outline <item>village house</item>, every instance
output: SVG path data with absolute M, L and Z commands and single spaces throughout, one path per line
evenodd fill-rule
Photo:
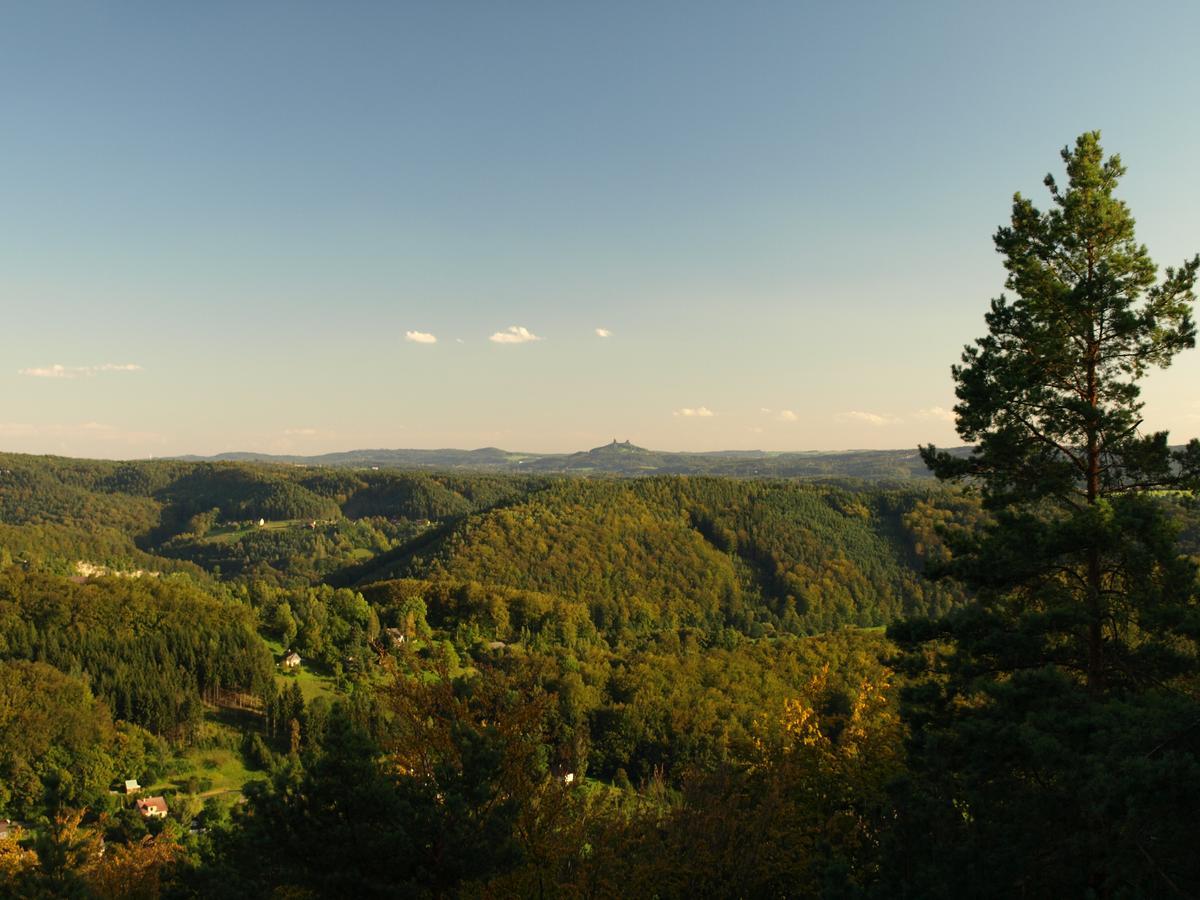
M 301 664 L 301 657 L 297 652 L 293 651 L 284 656 L 283 665 L 285 668 L 292 669 L 298 668 Z
M 129 779 L 124 781 L 124 790 L 125 794 L 129 795 L 137 793 L 142 789 L 136 779 Z
M 0 819 L 0 840 L 4 840 L 15 839 L 20 829 L 18 824 L 9 819 Z
M 150 818 L 165 819 L 168 813 L 168 807 L 164 798 L 160 796 L 156 796 L 143 799 L 138 799 L 136 802 L 137 811 L 145 818 Z

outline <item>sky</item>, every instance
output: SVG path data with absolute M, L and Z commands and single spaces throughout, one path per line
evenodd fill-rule
M 1004 282 L 991 237 L 1018 190 L 1044 205 L 1043 175 L 1060 171 L 1059 149 L 1095 128 L 1129 168 L 1121 189 L 1154 259 L 1165 267 L 1200 251 L 1200 121 L 1194 111 L 1200 79 L 1200 3 L 609 2 L 47 3 L 0 5 L 0 450 L 118 458 L 245 450 L 307 454 L 366 447 L 485 447 L 548 453 L 584 449 L 616 438 L 663 450 L 821 450 L 955 444 L 951 363 L 984 330 L 983 313 Z M 1180 440 L 1200 435 L 1200 350 L 1145 381 L 1146 424 Z

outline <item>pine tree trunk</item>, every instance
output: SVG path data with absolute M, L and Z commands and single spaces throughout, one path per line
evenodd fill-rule
M 1087 605 L 1088 625 L 1087 648 L 1087 687 L 1092 694 L 1102 690 L 1103 670 L 1101 580 L 1101 567 L 1100 548 L 1093 542 L 1087 551 Z M 1089 409 L 1089 420 L 1086 427 L 1087 439 L 1087 501 L 1090 507 L 1098 502 L 1100 494 L 1100 455 L 1097 413 L 1098 394 L 1096 357 L 1099 351 L 1094 338 L 1090 343 L 1088 360 L 1087 385 Z

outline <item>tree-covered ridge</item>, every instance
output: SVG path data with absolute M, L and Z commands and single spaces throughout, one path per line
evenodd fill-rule
M 255 630 L 252 611 L 229 600 L 221 601 L 187 581 L 174 578 L 104 578 L 81 584 L 10 568 L 0 574 L 0 658 L 43 661 L 62 671 L 86 674 L 94 693 L 108 704 L 114 716 L 162 734 L 179 735 L 196 726 L 200 716 L 202 698 L 225 688 L 262 695 L 271 683 L 271 658 Z
M 844 624 L 880 625 L 908 612 L 943 612 L 954 599 L 954 591 L 927 584 L 918 575 L 926 548 L 938 546 L 932 530 L 915 540 L 925 517 L 971 506 L 950 494 L 922 488 L 675 477 L 628 480 L 345 470 L 257 464 L 160 461 L 109 463 L 7 455 L 0 458 L 0 528 L 20 525 L 0 552 L 30 568 L 70 575 L 77 560 L 123 570 L 174 571 L 193 565 L 224 578 L 349 585 L 401 575 L 433 581 L 449 580 L 538 592 L 585 604 L 596 626 L 608 636 L 641 634 L 662 627 L 736 628 L 746 634 L 809 633 Z M 32 524 L 45 530 L 31 540 Z
M 452 580 L 551 594 L 586 604 L 598 629 L 611 637 L 689 626 L 712 632 L 731 626 L 753 636 L 771 632 L 812 633 L 845 624 L 879 625 L 911 611 L 947 610 L 957 597 L 952 589 L 922 581 L 918 571 L 927 546 L 938 546 L 932 530 L 917 532 L 934 508 L 969 516 L 972 504 L 950 495 L 933 496 L 921 489 L 868 490 L 826 485 L 682 478 L 653 478 L 633 481 L 558 479 L 524 498 L 464 519 L 446 534 L 415 546 L 368 577 L 402 574 L 431 581 Z
M 158 524 L 160 507 L 149 497 L 129 492 L 110 490 L 105 482 L 119 467 L 110 463 L 8 454 L 0 454 L 0 522 L 19 525 L 34 524 L 54 524 L 85 528 L 98 526 L 112 528 L 131 534 L 148 531 Z
M 468 475 L 409 473 L 370 472 L 361 474 L 354 490 L 345 496 L 343 511 L 348 517 L 375 516 L 403 517 L 410 519 L 442 519 L 485 509 L 519 496 L 532 489 L 537 483 L 534 479 L 476 474 Z
M 46 782 L 53 776 L 70 783 L 62 786 L 75 799 L 90 801 L 99 791 L 106 790 L 111 777 L 109 756 L 116 737 L 109 708 L 94 698 L 82 676 L 73 677 L 46 663 L 23 660 L 0 660 L 0 806 L 24 812 L 37 806 Z
M 0 523 L 111 527 L 142 539 L 142 543 L 158 541 L 187 530 L 190 517 L 215 511 L 220 521 L 264 518 L 274 520 L 380 516 L 411 519 L 439 519 L 489 507 L 529 488 L 529 478 L 477 474 L 465 475 L 412 472 L 345 471 L 289 465 L 234 463 L 194 463 L 165 460 L 114 462 L 0 453 Z
M 912 449 L 815 452 L 722 451 L 700 453 L 656 451 L 613 439 L 611 443 L 584 451 L 565 454 L 545 454 L 507 451 L 496 448 L 465 450 L 364 449 L 311 456 L 282 455 L 242 452 L 223 453 L 213 457 L 184 457 L 188 461 L 273 463 L 343 469 L 379 468 L 444 472 L 519 474 L 524 473 L 594 475 L 629 477 L 652 475 L 679 475 L 754 478 L 767 477 L 808 478 L 851 477 L 872 480 L 923 478 L 929 477 L 917 453 Z
M 0 454 L 0 567 L 15 561 L 35 570 L 71 575 L 79 561 L 119 571 L 199 571 L 192 561 L 210 572 L 260 577 L 317 580 L 407 542 L 424 525 L 494 505 L 529 489 L 529 480 L 516 477 L 312 470 L 296 466 L 189 463 L 174 461 L 111 462 Z M 244 527 L 261 519 L 273 525 L 260 533 Z M 301 533 L 298 527 L 319 521 L 321 528 Z
M 117 529 L 103 526 L 83 527 L 57 524 L 25 525 L 0 524 L 0 569 L 16 563 L 27 569 L 62 575 L 77 575 L 80 561 L 110 570 L 123 572 L 140 571 L 155 573 L 186 572 L 200 578 L 205 578 L 200 567 L 180 559 L 172 559 L 140 549 L 131 536 Z

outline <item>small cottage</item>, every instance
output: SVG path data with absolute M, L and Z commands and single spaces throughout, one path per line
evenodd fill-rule
M 285 668 L 292 669 L 298 668 L 301 664 L 301 657 L 297 652 L 293 651 L 284 656 L 283 665 Z
M 159 796 L 136 800 L 136 805 L 137 811 L 145 818 L 152 818 L 163 819 L 167 817 L 168 813 L 168 807 L 164 798 Z
M 129 779 L 124 781 L 124 792 L 128 795 L 139 793 L 138 792 L 142 789 L 136 779 Z

